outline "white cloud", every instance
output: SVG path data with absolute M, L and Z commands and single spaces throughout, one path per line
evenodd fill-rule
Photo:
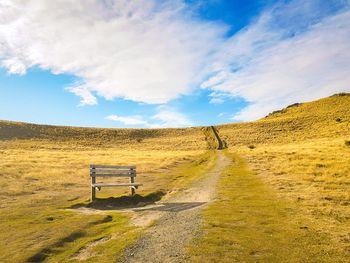
M 158 113 L 153 116 L 152 119 L 157 121 L 157 123 L 150 125 L 153 127 L 182 127 L 193 126 L 193 124 L 185 115 L 166 107 L 159 107 Z
M 7 68 L 8 72 L 12 74 L 16 74 L 23 75 L 26 73 L 26 67 L 19 59 L 15 58 L 10 58 L 6 59 L 5 58 L 2 62 L 1 60 L 1 66 Z
M 164 106 L 158 106 L 155 114 L 151 116 L 143 116 L 137 115 L 129 116 L 111 115 L 106 117 L 106 119 L 113 121 L 119 122 L 125 125 L 137 126 L 155 128 L 181 127 L 186 127 L 194 124 L 183 114 L 172 108 Z
M 67 89 L 82 98 L 81 104 L 96 105 L 98 95 L 110 100 L 118 97 L 139 102 L 161 104 L 190 92 L 197 86 L 213 91 L 216 95 L 211 97 L 211 103 L 220 103 L 229 97 L 240 96 L 251 104 L 236 115 L 235 119 L 252 120 L 292 103 L 315 99 L 338 92 L 350 90 L 350 14 L 348 1 L 332 0 L 303 0 L 283 1 L 263 13 L 251 24 L 230 38 L 224 38 L 229 27 L 213 22 L 206 22 L 197 18 L 193 9 L 182 0 L 137 0 L 133 1 L 125 0 L 59 0 L 55 1 L 37 0 L 3 0 L 0 4 L 0 62 L 10 73 L 24 74 L 29 67 L 38 66 L 56 73 L 70 73 L 81 79 L 81 83 Z M 193 125 L 186 117 L 176 111 L 163 108 L 144 125 L 175 126 Z
M 345 11 L 336 15 L 325 17 L 312 23 L 301 16 L 297 19 L 305 23 L 295 28 L 276 28 L 274 24 L 282 23 L 282 15 L 297 17 L 298 10 L 304 10 L 300 1 L 299 9 L 294 9 L 295 5 L 284 7 L 278 10 L 278 17 L 273 10 L 262 15 L 259 20 L 230 39 L 227 44 L 226 58 L 222 60 L 221 68 L 219 72 L 202 84 L 202 88 L 208 88 L 218 92 L 226 92 L 234 96 L 239 96 L 251 103 L 235 116 L 235 120 L 250 120 L 259 118 L 274 110 L 279 109 L 293 103 L 316 99 L 342 91 L 350 91 L 350 29 L 349 25 L 350 17 L 350 11 Z M 235 62 L 233 71 L 231 69 L 231 62 Z
M 219 72 L 205 81 L 199 86 L 204 89 L 209 88 L 212 86 L 222 83 L 228 76 L 228 72 L 221 71 Z
M 78 84 L 70 87 L 67 87 L 66 90 L 72 93 L 73 93 L 81 98 L 80 105 L 78 106 L 89 105 L 95 105 L 97 104 L 97 100 L 95 96 L 91 93 L 91 91 L 83 85 Z
M 149 103 L 165 103 L 181 95 L 190 93 L 193 86 L 201 81 L 206 73 L 204 65 L 208 65 L 214 51 L 220 44 L 227 28 L 213 23 L 200 21 L 192 16 L 192 10 L 183 2 L 179 0 L 158 1 L 154 0 L 111 0 L 107 1 L 93 0 L 61 0 L 57 1 L 37 0 L 8 0 L 0 2 L 0 60 L 10 73 L 24 74 L 27 68 L 35 66 L 50 70 L 55 73 L 70 73 L 82 79 L 83 89 L 78 89 L 78 93 L 94 93 L 107 99 L 119 97 L 135 101 Z M 72 92 L 77 93 L 75 87 Z
M 124 124 L 127 125 L 143 125 L 147 124 L 147 121 L 144 120 L 142 116 L 127 116 L 109 115 L 111 116 L 107 116 L 106 119 L 119 122 Z
M 209 103 L 214 104 L 220 104 L 224 103 L 224 99 L 216 97 L 212 98 L 209 100 Z
M 220 91 L 215 91 L 210 94 L 209 95 L 209 99 L 210 97 L 209 103 L 214 104 L 220 104 L 224 103 L 226 99 L 232 99 L 232 97 L 229 93 Z M 202 85 L 202 89 L 204 86 L 204 85 Z M 206 85 L 208 84 L 204 84 Z

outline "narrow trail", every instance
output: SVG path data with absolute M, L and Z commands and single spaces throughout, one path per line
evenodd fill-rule
M 215 127 L 214 126 L 210 126 L 210 128 L 211 128 L 218 143 L 218 150 L 221 150 L 225 148 L 224 145 L 224 144 L 219 135 Z
M 165 201 L 156 205 L 135 210 L 136 214 L 136 222 L 138 217 L 136 213 L 141 212 L 140 218 L 157 219 L 157 223 L 153 226 L 149 228 L 145 235 L 139 239 L 135 245 L 127 249 L 123 257 L 119 262 L 150 262 L 154 263 L 161 262 L 183 262 L 187 259 L 184 249 L 197 233 L 201 222 L 201 211 L 215 196 L 216 184 L 222 171 L 231 164 L 231 160 L 225 156 L 222 152 L 218 151 L 218 158 L 215 167 L 204 175 L 190 187 Z

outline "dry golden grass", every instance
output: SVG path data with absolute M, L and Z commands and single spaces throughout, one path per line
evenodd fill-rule
M 341 247 L 343 251 L 350 253 L 350 168 L 350 151 L 349 147 L 345 146 L 343 137 L 336 139 L 319 139 L 309 140 L 303 143 L 291 143 L 279 145 L 260 145 L 253 149 L 249 149 L 245 147 L 237 147 L 236 150 L 249 161 L 250 166 L 260 177 L 265 183 L 273 187 L 278 191 L 279 198 L 286 199 L 299 204 L 299 209 L 315 221 L 319 231 L 332 238 L 334 246 Z
M 287 108 L 255 122 L 237 123 L 233 124 L 221 125 L 217 127 L 220 132 L 221 137 L 227 142 L 229 147 L 242 146 L 247 146 L 258 144 L 274 144 L 294 142 L 302 142 L 306 140 L 317 138 L 329 138 L 350 137 L 350 94 L 342 96 L 336 95 L 316 101 L 305 103 L 300 105 Z
M 179 163 L 189 161 L 196 157 L 204 152 L 203 150 L 161 150 L 143 149 L 137 150 L 114 148 L 69 148 L 67 145 L 40 141 L 20 142 L 9 141 L 0 143 L 1 147 L 2 168 L 1 172 L 5 188 L 2 192 L 5 198 L 13 200 L 13 196 L 19 195 L 19 196 L 38 192 L 43 193 L 45 189 L 50 197 L 56 193 L 60 194 L 60 191 L 56 192 L 57 189 L 74 189 L 75 192 L 87 196 L 88 192 L 89 177 L 88 170 L 89 164 L 124 164 L 137 165 L 137 169 L 139 173 L 137 180 L 145 183 L 144 189 L 154 189 L 154 185 L 158 183 L 153 175 L 157 172 L 166 170 Z M 36 145 L 40 145 L 39 149 L 33 149 Z
M 177 150 L 175 149 L 188 150 L 203 150 L 207 149 L 207 145 L 205 141 L 204 135 L 200 127 L 192 128 L 178 128 L 156 129 L 116 129 L 94 128 L 69 127 L 61 126 L 39 125 L 27 123 L 4 121 L 0 121 L 0 140 L 26 139 L 35 140 L 43 140 L 60 143 L 64 147 L 73 149 L 77 148 L 94 147 L 107 147 L 105 148 L 116 147 L 130 149 Z M 40 148 L 40 144 L 32 144 L 33 149 Z
M 235 156 L 235 163 L 223 175 L 218 188 L 219 198 L 204 213 L 204 235 L 198 239 L 193 254 L 193 261 L 229 262 L 236 261 L 255 262 L 259 260 L 273 262 L 341 262 L 350 255 L 350 196 L 349 166 L 350 160 L 350 95 L 331 97 L 314 102 L 290 107 L 256 122 L 223 125 L 218 127 L 220 135 L 228 144 L 228 152 L 240 155 L 246 159 L 248 168 L 240 157 Z M 114 262 L 126 246 L 132 243 L 141 233 L 142 229 L 129 227 L 127 214 L 114 213 L 87 215 L 65 210 L 75 204 L 89 202 L 89 182 L 88 167 L 89 163 L 104 164 L 136 164 L 140 173 L 136 180 L 145 185 L 137 192 L 144 195 L 160 190 L 167 191 L 184 188 L 213 165 L 216 156 L 206 149 L 215 144 L 208 130 L 200 128 L 176 129 L 93 129 L 70 127 L 47 126 L 10 122 L 0 122 L 0 140 L 1 176 L 3 180 L 0 209 L 0 261 L 7 262 L 39 261 L 60 262 L 76 262 L 75 254 L 91 242 L 104 238 L 111 238 L 106 242 L 93 248 L 88 262 Z M 119 196 L 128 193 L 128 189 L 103 189 L 97 197 Z
M 51 262 L 76 262 L 74 255 L 82 248 L 95 240 L 109 238 L 107 242 L 93 248 L 94 254 L 89 256 L 85 261 L 90 262 L 115 262 L 122 250 L 140 234 L 141 229 L 129 227 L 127 215 L 115 212 L 89 215 L 65 210 L 78 203 L 88 203 L 90 192 L 89 164 L 136 164 L 139 174 L 136 180 L 144 184 L 136 193 L 144 195 L 161 190 L 166 191 L 184 187 L 212 165 L 215 156 L 207 151 L 204 136 L 200 129 L 190 129 L 187 134 L 185 129 L 145 130 L 125 130 L 91 129 L 75 128 L 43 127 L 34 125 L 35 131 L 41 130 L 35 135 L 27 130 L 33 125 L 20 123 L 0 122 L 3 137 L 0 143 L 0 149 L 2 188 L 0 194 L 2 201 L 0 205 L 0 229 L 1 235 L 0 262 L 46 261 Z M 121 196 L 130 192 L 128 188 L 107 188 L 98 193 L 98 197 Z M 18 125 L 22 127 L 16 135 L 17 139 L 6 136 L 6 132 L 17 129 Z M 23 138 L 29 134 L 34 138 Z M 50 140 L 45 136 L 53 136 Z M 58 135 L 53 135 L 57 131 Z
M 334 96 L 317 101 L 287 108 L 255 122 L 219 126 L 220 133 L 228 143 L 230 152 L 241 155 L 247 160 L 250 167 L 266 185 L 273 188 L 280 200 L 287 200 L 295 204 L 302 213 L 308 220 L 313 221 L 313 228 L 331 239 L 330 246 L 346 255 L 350 255 L 350 165 L 350 148 L 346 143 L 350 137 L 350 95 Z

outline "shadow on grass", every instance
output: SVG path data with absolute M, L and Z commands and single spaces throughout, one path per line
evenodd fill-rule
M 37 253 L 26 260 L 27 263 L 31 262 L 42 262 L 48 257 L 53 254 L 54 254 L 56 249 L 62 247 L 67 243 L 73 242 L 74 241 L 86 235 L 85 234 L 85 233 L 81 231 L 76 231 L 66 237 L 63 238 L 59 240 L 53 244 L 49 247 L 44 248 Z
M 162 191 L 158 191 L 149 194 L 145 196 L 139 195 L 137 194 L 133 196 L 127 196 L 113 197 L 102 199 L 97 199 L 93 202 L 87 203 L 89 204 L 84 203 L 76 204 L 69 208 L 75 209 L 83 207 L 87 207 L 102 210 L 112 210 L 118 208 L 131 207 L 140 207 L 152 204 L 160 200 L 166 193 Z
M 141 208 L 134 209 L 134 211 L 153 211 L 172 212 L 178 212 L 190 209 L 206 204 L 206 202 L 176 202 L 172 203 L 168 202 L 170 203 L 162 203 L 158 205 L 153 207 Z
M 64 246 L 68 243 L 74 242 L 76 240 L 85 236 L 87 234 L 83 231 L 76 231 L 65 237 L 60 239 L 54 243 L 49 246 L 44 248 L 26 260 L 27 263 L 31 262 L 42 262 L 50 256 L 56 253 L 58 249 Z M 99 220 L 90 223 L 88 226 L 90 226 L 102 224 L 110 222 L 113 220 L 113 216 L 108 215 L 103 218 Z

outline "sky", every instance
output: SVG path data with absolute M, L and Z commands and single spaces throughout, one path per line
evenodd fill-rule
M 0 0 L 0 119 L 45 124 L 96 127 L 139 127 L 146 128 L 199 126 L 255 120 L 265 116 L 269 113 L 294 103 L 314 100 L 341 92 L 350 92 L 350 0 L 226 0 L 131 0 Z

